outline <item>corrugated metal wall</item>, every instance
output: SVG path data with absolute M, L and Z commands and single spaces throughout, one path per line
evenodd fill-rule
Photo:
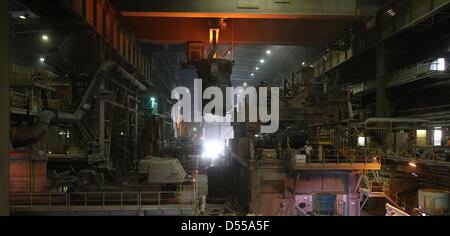
M 151 65 L 150 59 L 143 55 L 143 54 L 138 41 L 132 34 L 128 32 L 122 27 L 120 25 L 119 17 L 120 13 L 115 10 L 110 2 L 106 0 L 72 0 L 72 5 L 74 9 L 80 16 L 86 20 L 86 22 L 102 36 L 107 44 L 116 51 L 118 55 L 122 56 L 126 60 L 144 77 L 149 80 L 151 80 L 150 71 Z
M 9 171 L 10 177 L 10 193 L 28 193 L 32 192 L 39 193 L 47 192 L 47 160 L 32 160 L 32 156 L 31 152 L 14 152 L 10 154 L 10 167 Z

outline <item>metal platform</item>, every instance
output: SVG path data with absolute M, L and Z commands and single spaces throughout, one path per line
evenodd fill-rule
M 292 165 L 292 169 L 295 170 L 380 170 L 381 168 L 381 164 L 379 163 L 293 163 Z
M 195 211 L 195 197 L 193 192 L 85 192 L 79 193 L 32 193 L 10 194 L 10 201 L 11 213 L 14 215 L 110 215 L 193 215 Z

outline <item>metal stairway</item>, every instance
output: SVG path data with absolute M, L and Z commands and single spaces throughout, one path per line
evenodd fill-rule
M 391 188 L 389 182 L 381 177 L 378 171 L 370 171 L 363 176 L 363 185 L 362 190 L 363 198 L 362 196 L 363 202 L 360 209 L 362 209 L 370 197 L 371 198 L 386 198 L 389 203 L 394 206 L 400 209 L 407 211 L 411 210 L 406 204 L 405 200 L 399 197 L 398 193 L 394 192 Z

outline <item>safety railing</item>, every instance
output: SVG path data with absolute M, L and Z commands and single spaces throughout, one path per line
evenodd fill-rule
M 393 151 L 393 150 L 388 151 L 386 157 L 387 159 L 403 161 L 409 161 L 413 160 L 418 163 L 428 164 L 433 165 L 439 165 L 450 166 L 450 152 L 448 147 L 442 147 L 427 146 L 423 147 L 418 147 L 413 150 L 409 147 L 397 147 L 398 150 Z
M 154 208 L 180 209 L 181 208 L 194 208 L 195 202 L 194 192 L 82 192 L 76 193 L 20 193 L 10 194 L 10 205 L 12 211 L 37 211 L 41 210 L 45 211 L 58 210 L 118 210 Z
M 392 191 L 391 187 L 389 182 L 381 178 L 378 172 L 372 171 L 363 176 L 364 183 L 364 187 L 368 192 L 370 194 L 380 194 L 389 200 L 389 202 L 398 207 L 404 210 L 408 211 L 413 210 L 407 206 L 406 201 L 402 198 L 401 198 L 397 192 Z
M 402 68 L 394 71 L 386 75 L 387 85 L 391 87 L 410 82 L 429 76 L 442 75 L 449 75 L 450 77 L 448 62 L 442 62 L 437 58 L 435 59 L 431 59 L 424 61 L 408 66 Z M 348 85 L 346 86 L 355 94 L 362 93 L 376 88 L 376 80 L 372 80 L 363 83 Z
M 403 209 L 408 211 L 411 210 L 407 207 L 406 202 L 404 199 L 399 197 L 398 193 L 392 191 L 390 187 L 385 187 L 387 188 L 383 188 L 384 193 L 387 197 L 389 199 L 398 206 Z
M 18 112 L 28 114 L 36 114 L 42 110 L 42 99 L 28 95 L 12 91 L 10 93 L 10 108 L 12 112 Z
M 443 62 L 439 62 L 439 59 L 431 59 L 408 66 L 392 72 L 387 76 L 387 79 L 389 86 L 394 86 L 398 84 L 405 83 L 418 78 L 436 74 L 442 74 L 446 72 L 445 63 L 445 59 Z M 442 66 L 444 68 L 439 68 Z
M 313 149 L 309 155 L 306 151 L 296 150 L 292 150 L 293 154 L 291 154 L 292 160 L 299 163 L 362 163 L 376 163 L 381 164 L 381 156 L 378 151 L 374 151 L 354 149 L 341 150 L 329 149 Z
M 386 208 L 386 212 L 385 216 L 409 216 L 411 215 L 398 208 L 388 203 L 386 203 L 385 208 Z

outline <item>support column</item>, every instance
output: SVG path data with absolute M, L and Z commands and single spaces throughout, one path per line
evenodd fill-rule
M 396 191 L 394 192 L 398 192 L 398 188 L 397 173 L 397 167 L 396 165 L 392 165 L 390 169 L 390 186 L 391 190 Z
M 346 177 L 346 188 L 345 201 L 346 203 L 344 211 L 344 216 L 360 216 L 360 201 L 358 192 L 355 192 L 354 189 L 358 187 L 358 182 L 356 178 L 358 176 L 353 174 L 348 174 Z
M 8 75 L 9 61 L 9 30 L 8 1 L 0 1 L 0 121 L 1 119 L 0 126 L 0 216 L 6 216 L 10 214 L 9 203 L 9 135 L 10 125 L 9 89 L 9 79 Z
M 349 196 L 349 203 L 350 207 L 349 216 L 360 216 L 360 200 L 358 194 L 351 193 Z
M 350 200 L 351 186 L 351 174 L 347 174 L 345 177 L 345 203 L 344 216 L 350 216 L 351 208 Z
M 386 75 L 387 71 L 386 64 L 386 58 L 385 45 L 381 43 L 376 50 L 376 117 L 386 117 L 388 114 L 387 110 L 388 108 L 388 100 L 386 94 L 386 88 L 387 82 Z
M 324 155 L 323 149 L 323 145 L 320 144 L 318 147 L 318 159 L 320 163 L 323 159 L 323 153 Z

